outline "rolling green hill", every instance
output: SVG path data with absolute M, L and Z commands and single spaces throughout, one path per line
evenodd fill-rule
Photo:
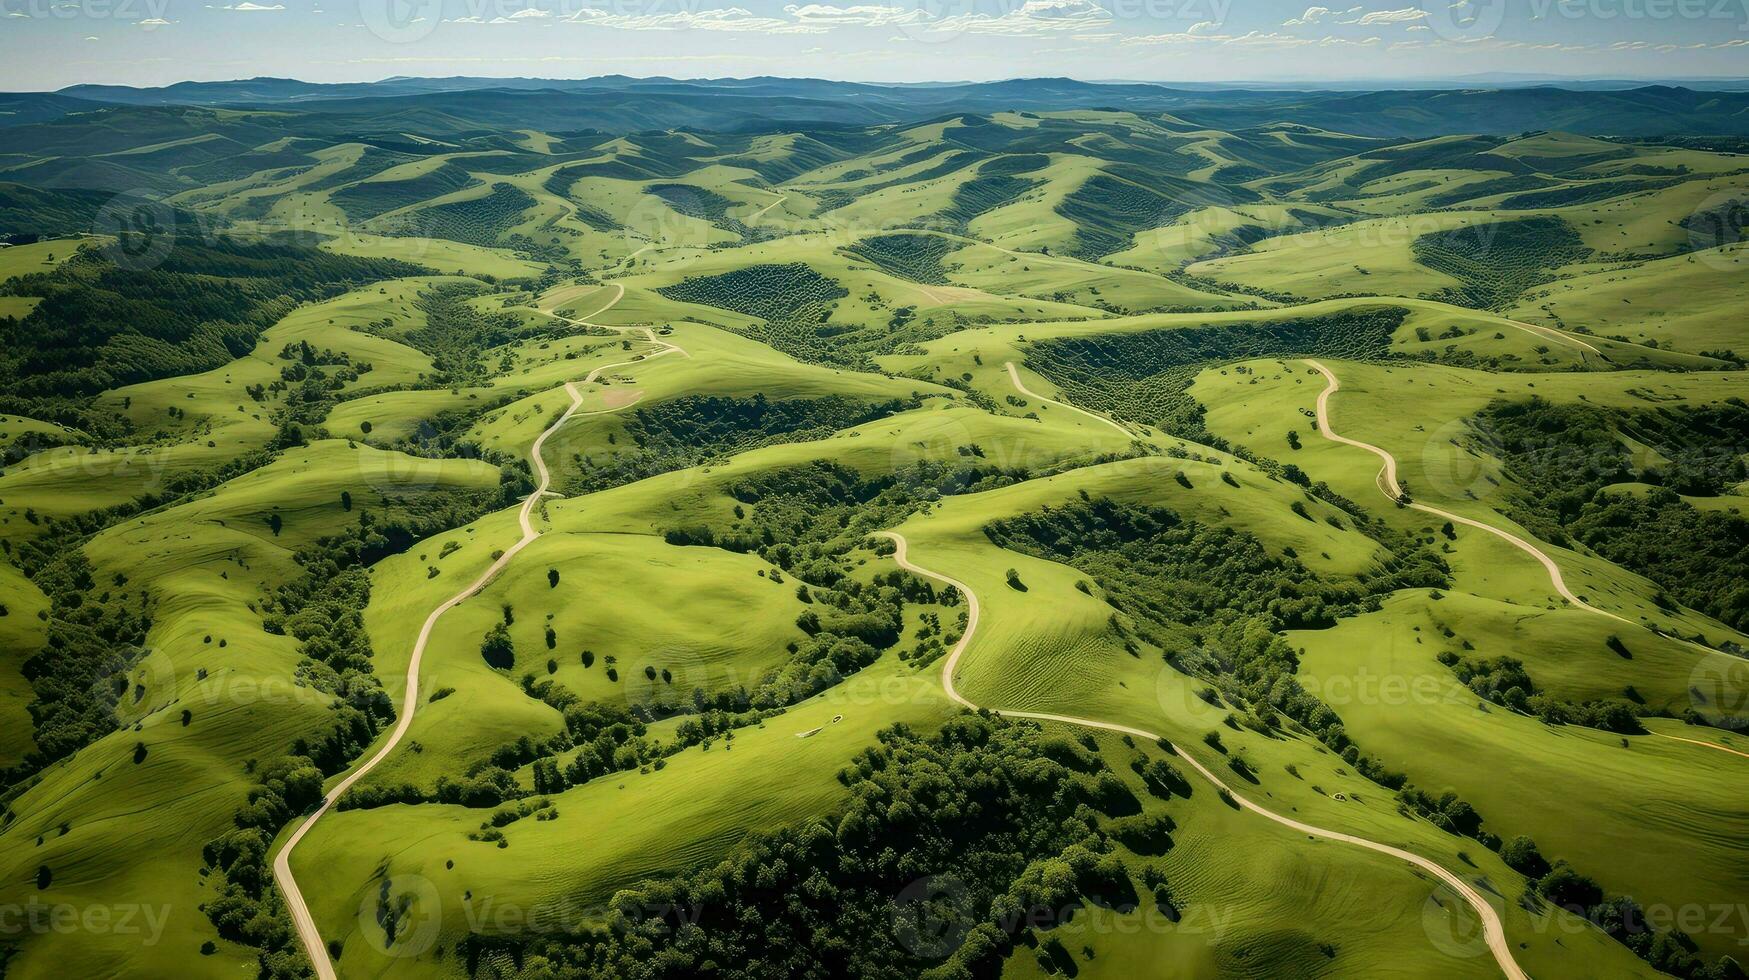
M 625 79 L 406 79 L 336 87 L 273 79 L 15 97 L 0 135 L 0 807 L 0 908 L 125 912 L 138 927 L 0 930 L 0 973 L 8 976 L 370 977 L 1648 977 L 1741 978 L 1749 856 L 1740 788 L 1749 759 L 1749 422 L 1741 233 L 1743 96 L 1672 89 L 1233 93 L 1049 80 L 943 86 Z

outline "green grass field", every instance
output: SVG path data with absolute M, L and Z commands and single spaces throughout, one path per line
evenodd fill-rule
M 1748 488 L 1740 229 L 1730 224 L 1749 186 L 1731 136 L 1634 140 L 1540 130 L 1491 137 L 1385 108 L 1343 133 L 1324 107 L 1162 110 L 1114 89 L 1110 108 L 982 107 L 891 118 L 884 93 L 829 127 L 783 123 L 810 101 L 749 94 L 736 124 L 678 123 L 646 102 L 578 96 L 596 115 L 515 116 L 518 87 L 367 123 L 307 105 L 105 108 L 47 125 L 0 165 L 0 218 L 45 239 L 0 249 L 0 326 L 0 573 L 0 908 L 136 909 L 142 928 L 0 933 L 4 976 L 478 977 L 763 975 L 882 976 L 1499 977 L 1728 978 L 1749 926 L 1684 910 L 1736 909 L 1749 881 L 1742 779 Z M 891 882 L 947 875 L 989 947 L 972 967 L 910 950 Z M 72 182 L 102 178 L 150 186 L 180 230 L 165 252 L 128 269 Z M 1405 851 L 1458 877 L 1491 913 L 1421 866 L 1250 813 L 1192 769 L 1195 763 L 1271 814 Z M 1595 900 L 1557 908 L 1552 878 L 1500 846 L 1521 834 L 1595 884 Z M 898 791 L 881 782 L 970 726 L 1002 733 Z M 699 928 L 628 927 L 644 894 L 672 888 Z M 1608 896 L 1631 896 L 1669 937 L 1611 936 Z M 1062 922 L 1001 920 L 1055 898 L 1076 911 Z M 900 570 L 887 531 L 904 536 L 910 560 L 971 590 Z M 1008 745 L 1010 712 L 1058 716 Z M 1036 751 L 1011 787 L 996 751 Z M 1381 490 L 1379 456 L 1393 455 L 1404 500 Z M 1341 381 L 1321 424 L 1318 361 Z M 1489 426 L 1544 419 L 1520 447 Z M 1505 930 L 1494 956 L 1480 933 L 1488 916 Z

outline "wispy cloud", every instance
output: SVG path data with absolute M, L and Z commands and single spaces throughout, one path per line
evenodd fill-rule
M 1278 32 L 1251 32 L 1233 35 L 1218 34 L 1193 28 L 1189 31 L 1179 33 L 1133 36 L 1124 39 L 1124 44 L 1134 46 L 1179 45 L 1229 46 L 1262 49 L 1273 48 L 1348 47 L 1366 47 L 1379 44 L 1381 39 L 1375 36 L 1360 39 L 1331 36 L 1316 38 Z
M 918 24 L 930 19 L 930 15 L 922 9 L 905 10 L 896 6 L 876 5 L 857 5 L 842 7 L 816 3 L 802 5 L 790 4 L 783 9 L 785 13 L 800 23 L 827 28 L 841 28 L 886 27 Z
M 1343 23 L 1353 23 L 1362 26 L 1370 26 L 1382 24 L 1397 24 L 1412 23 L 1426 19 L 1429 15 L 1425 9 L 1418 7 L 1411 7 L 1391 10 L 1367 12 L 1355 21 L 1343 21 Z
M 831 27 L 780 18 L 759 16 L 744 8 L 732 7 L 697 11 L 683 11 L 659 14 L 614 14 L 591 8 L 582 9 L 569 18 L 568 22 L 606 28 L 637 31 L 667 31 L 698 30 L 739 33 L 806 34 L 825 32 Z
M 1321 6 L 1310 6 L 1300 16 L 1284 21 L 1283 27 L 1300 27 L 1321 25 L 1366 26 L 1401 24 L 1412 24 L 1427 19 L 1428 13 L 1424 7 L 1409 7 L 1387 10 L 1368 11 L 1365 6 L 1355 6 L 1342 10 Z
M 1109 28 L 1114 20 L 1112 13 L 1092 0 L 1028 0 L 1019 7 L 999 15 L 969 13 L 940 18 L 931 25 L 930 31 L 1022 37 L 1033 37 Z

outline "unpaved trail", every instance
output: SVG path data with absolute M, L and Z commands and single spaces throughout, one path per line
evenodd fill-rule
M 1651 732 L 1655 736 L 1667 739 L 1710 748 L 1726 753 L 1749 759 L 1749 754 L 1726 746 L 1711 742 L 1670 735 L 1656 732 Z
M 380 749 L 326 793 L 321 805 L 298 824 L 273 861 L 274 879 L 283 895 L 306 954 L 320 980 L 335 980 L 336 972 L 312 914 L 291 870 L 290 860 L 293 850 L 349 789 L 381 763 L 398 747 L 411 725 L 419 703 L 419 676 L 424 652 L 438 622 L 446 612 L 477 594 L 504 570 L 519 553 L 543 534 L 533 526 L 533 514 L 541 499 L 550 493 L 551 474 L 543 458 L 544 444 L 568 421 L 579 414 L 592 415 L 604 412 L 579 413 L 585 398 L 574 381 L 563 385 L 571 405 L 534 442 L 529 453 L 539 484 L 520 505 L 518 520 L 522 537 L 499 556 L 474 582 L 433 609 L 424 622 L 408 661 L 404 692 L 397 722 Z M 593 383 L 607 370 L 639 363 L 682 350 L 656 340 L 652 331 L 649 338 L 664 348 L 644 357 L 595 367 L 580 383 Z M 599 316 L 625 296 L 623 286 L 616 296 L 590 316 Z M 584 321 L 568 321 L 584 325 Z
M 1327 830 L 1273 812 L 1232 791 L 1218 776 L 1174 744 L 1170 749 L 1219 791 L 1223 791 L 1241 808 L 1308 836 L 1344 843 L 1397 858 L 1433 875 L 1459 895 L 1481 920 L 1487 945 L 1504 975 L 1511 980 L 1528 980 L 1528 975 L 1516 962 L 1498 913 L 1474 887 L 1434 861 L 1403 849 L 1345 833 Z M 980 606 L 976 593 L 962 582 L 913 563 L 908 556 L 908 541 L 898 532 L 878 532 L 895 544 L 894 560 L 901 568 L 956 588 L 967 600 L 966 630 L 944 660 L 941 682 L 949 698 L 974 711 L 981 707 L 960 694 L 955 685 L 955 675 L 959 661 L 975 636 L 980 617 Z M 1139 728 L 1078 717 L 1037 712 L 991 709 L 1005 717 L 1047 721 L 1126 734 L 1158 743 L 1172 744 L 1160 735 Z
M 1066 409 L 1114 429 L 1127 439 L 1137 439 L 1136 435 L 1112 419 L 1067 403 L 1041 395 L 1027 388 L 1020 377 L 1016 365 L 1011 361 L 1007 361 L 1005 367 L 1014 388 L 1023 395 Z
M 1637 628 L 1644 626 L 1617 614 L 1595 607 L 1574 594 L 1567 585 L 1559 566 L 1551 556 L 1524 538 L 1500 528 L 1427 505 L 1411 502 L 1406 507 L 1487 532 L 1528 553 L 1544 566 L 1556 591 L 1578 609 Z M 1384 464 L 1374 482 L 1383 494 L 1393 501 L 1401 501 L 1404 495 L 1397 478 L 1397 462 L 1392 454 L 1377 446 L 1340 435 L 1333 430 L 1329 416 L 1329 400 L 1341 387 L 1335 374 L 1320 362 L 1310 359 L 1303 361 L 1322 374 L 1328 383 L 1317 400 L 1316 414 L 1319 430 L 1327 440 L 1365 450 L 1380 458 Z M 1684 742 L 1747 758 L 1749 754 L 1712 742 L 1653 733 L 1661 737 Z M 1654 633 L 1711 656 L 1727 655 L 1697 642 L 1661 633 Z
M 745 223 L 749 224 L 762 218 L 766 213 L 787 201 L 787 195 L 779 195 L 778 199 L 755 212 L 749 216 Z
M 1453 522 L 1481 530 L 1498 537 L 1533 557 L 1544 566 L 1556 591 L 1577 608 L 1632 626 L 1638 625 L 1620 615 L 1595 607 L 1573 593 L 1566 583 L 1559 565 L 1546 553 L 1529 541 L 1506 530 L 1421 503 L 1410 502 L 1404 505 L 1408 508 L 1440 517 Z M 1389 452 L 1377 446 L 1340 435 L 1333 430 L 1329 416 L 1329 400 L 1341 387 L 1335 374 L 1317 360 L 1303 361 L 1322 374 L 1328 383 L 1317 399 L 1316 416 L 1320 433 L 1329 441 L 1365 450 L 1380 458 L 1383 465 L 1376 481 L 1381 492 L 1394 502 L 1402 501 L 1405 496 L 1397 478 L 1397 461 Z

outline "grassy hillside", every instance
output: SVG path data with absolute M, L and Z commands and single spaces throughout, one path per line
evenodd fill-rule
M 0 202 L 0 468 L 0 905 L 142 910 L 141 928 L 0 934 L 6 976 L 656 977 L 660 976 L 1735 977 L 1744 923 L 1676 912 L 1732 907 L 1749 882 L 1741 785 L 1749 618 L 1749 413 L 1744 407 L 1740 201 L 1748 199 L 1730 93 L 1230 93 L 1054 82 L 901 88 L 779 81 L 393 81 L 374 89 L 258 80 L 247 87 L 87 91 L 118 102 L 84 114 L 38 99 L 8 129 Z M 142 233 L 96 221 L 112 184 L 151 188 L 171 228 Z M 1695 127 L 1692 137 L 1626 140 L 1657 118 Z

